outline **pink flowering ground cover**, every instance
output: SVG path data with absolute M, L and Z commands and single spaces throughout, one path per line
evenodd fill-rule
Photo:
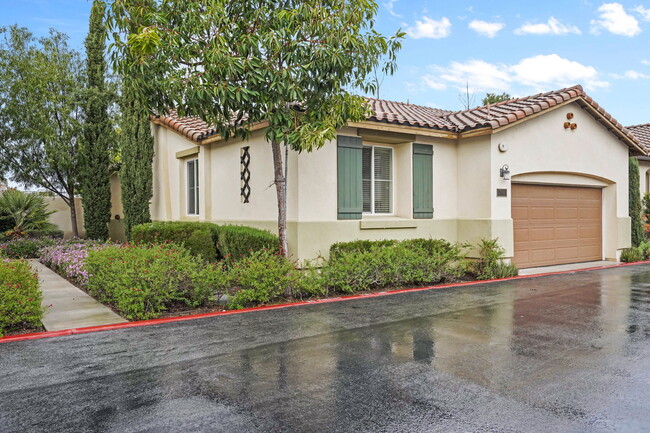
M 86 289 L 88 282 L 89 275 L 85 267 L 85 261 L 90 251 L 96 250 L 100 250 L 116 244 L 111 243 L 76 239 L 69 241 L 60 241 L 55 245 L 43 248 L 40 252 L 40 261 L 47 266 L 82 289 Z

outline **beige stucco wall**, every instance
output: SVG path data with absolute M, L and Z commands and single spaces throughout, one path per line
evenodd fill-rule
M 109 224 L 109 237 L 114 240 L 125 240 L 123 222 L 123 211 L 121 197 L 121 188 L 118 174 L 114 172 L 111 176 L 111 221 Z M 51 222 L 64 232 L 64 238 L 69 239 L 73 237 L 72 226 L 69 207 L 59 196 L 51 196 L 46 198 L 49 210 L 56 212 L 50 217 Z M 76 197 L 75 200 L 78 230 L 80 238 L 85 236 L 83 212 L 83 205 L 80 197 Z M 119 214 L 119 221 L 114 217 Z
M 576 104 L 569 104 L 499 131 L 494 134 L 454 140 L 424 136 L 401 136 L 352 128 L 341 128 L 340 135 L 361 136 L 365 143 L 389 146 L 394 150 L 393 182 L 394 212 L 390 215 L 378 216 L 364 215 L 362 221 L 337 221 L 337 147 L 335 141 L 327 142 L 322 149 L 309 153 L 289 152 L 288 231 L 290 251 L 300 260 L 327 254 L 331 243 L 359 239 L 404 239 L 416 237 L 431 237 L 476 244 L 482 238 L 498 238 L 510 258 L 514 252 L 513 226 L 510 199 L 513 182 L 591 186 L 603 189 L 603 258 L 615 259 L 620 250 L 629 245 L 629 219 L 627 215 L 628 148 Z M 233 140 L 200 146 L 161 126 L 153 126 L 156 145 L 154 163 L 154 198 L 151 206 L 153 220 L 194 220 L 241 224 L 277 231 L 277 203 L 271 149 L 262 131 L 254 132 L 248 141 Z M 413 142 L 433 144 L 434 216 L 433 220 L 412 220 L 412 146 Z M 200 216 L 188 216 L 186 210 L 186 160 L 197 157 L 200 161 Z M 249 203 L 242 203 L 240 195 L 240 154 L 242 146 L 250 146 L 251 194 Z M 577 130 L 568 130 L 563 127 L 568 112 L 573 112 Z M 510 167 L 512 181 L 500 179 L 499 170 L 505 163 Z M 497 188 L 508 190 L 507 197 L 496 197 Z M 507 145 L 507 152 L 498 151 L 499 142 Z
M 59 196 L 50 196 L 46 198 L 48 209 L 55 212 L 50 217 L 50 221 L 63 231 L 65 240 L 73 237 L 71 218 L 70 208 Z M 77 223 L 78 231 L 81 237 L 85 236 L 85 231 L 83 225 L 83 209 L 80 197 L 76 197 L 75 200 Z
M 603 188 L 603 259 L 616 259 L 621 249 L 630 246 L 630 223 L 628 215 L 628 168 L 629 147 L 619 140 L 578 105 L 574 103 L 563 106 L 520 124 L 497 132 L 490 137 L 490 175 L 491 219 L 506 222 L 510 217 L 511 184 L 516 182 L 567 185 L 580 185 Z M 512 230 L 503 229 L 504 235 L 500 239 L 510 255 L 513 251 Z M 505 164 L 509 165 L 512 178 L 511 182 L 505 182 L 499 178 L 499 169 Z M 579 125 L 576 130 L 565 129 L 563 125 L 567 120 L 567 113 L 574 113 L 574 118 L 570 121 Z M 508 188 L 508 198 L 496 198 L 496 188 Z M 505 153 L 498 150 L 499 143 L 505 143 L 508 149 Z
M 641 197 L 643 197 L 645 193 L 650 193 L 650 161 L 639 160 L 640 182 L 639 181 L 640 191 Z

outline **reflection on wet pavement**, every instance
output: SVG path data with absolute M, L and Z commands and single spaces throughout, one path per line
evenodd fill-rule
M 79 336 L 0 345 L 0 431 L 115 431 L 331 432 L 530 431 L 650 431 L 650 372 L 648 335 L 650 331 L 650 270 L 646 265 L 556 276 L 270 311 Z

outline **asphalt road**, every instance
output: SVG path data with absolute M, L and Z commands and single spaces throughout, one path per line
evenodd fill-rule
M 31 341 L 0 344 L 0 432 L 438 432 L 551 432 L 650 431 L 650 266 L 637 266 L 397 295 L 219 317 L 168 324 Z

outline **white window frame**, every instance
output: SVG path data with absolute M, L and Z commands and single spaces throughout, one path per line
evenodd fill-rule
M 370 198 L 371 211 L 369 212 L 364 211 L 362 215 L 371 216 L 395 216 L 395 179 L 397 178 L 395 170 L 396 167 L 395 162 L 395 148 L 388 145 L 370 142 L 363 142 L 363 147 L 367 147 L 372 148 L 371 159 L 371 165 L 370 169 L 371 173 Z M 390 181 L 391 185 L 390 192 L 391 196 L 390 197 L 391 211 L 387 213 L 379 213 L 375 212 L 375 182 L 374 175 L 375 177 L 374 148 L 378 148 L 376 147 L 390 149 L 391 161 L 391 177 Z M 363 182 L 363 176 L 362 178 L 362 184 Z
M 185 163 L 186 171 L 186 210 L 188 216 L 197 216 L 200 214 L 199 197 L 200 184 L 199 179 L 199 162 L 198 158 L 188 159 Z M 190 178 L 190 171 L 193 170 L 194 186 L 194 192 L 191 191 Z M 195 207 L 195 213 L 191 212 L 190 205 L 190 197 L 193 195 Z M 192 164 L 192 168 L 190 168 L 190 164 Z

